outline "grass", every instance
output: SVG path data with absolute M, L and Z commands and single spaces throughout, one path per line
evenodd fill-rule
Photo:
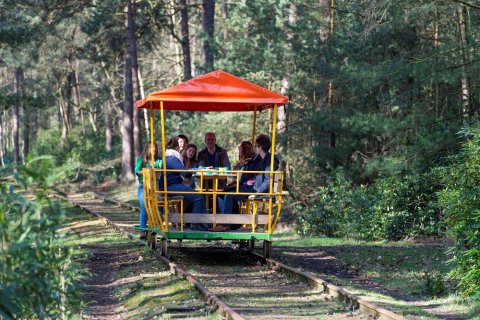
M 319 237 L 302 238 L 295 233 L 286 231 L 274 235 L 274 246 L 280 250 L 282 257 L 290 260 L 294 248 L 313 249 L 318 252 L 324 252 L 324 256 L 341 261 L 357 278 L 370 281 L 393 294 L 379 294 L 363 288 L 355 282 L 351 276 L 337 276 L 327 273 L 319 275 L 326 280 L 345 287 L 352 293 L 365 297 L 392 310 L 404 315 L 408 318 L 435 319 L 440 318 L 424 311 L 423 308 L 435 308 L 434 312 L 455 315 L 461 318 L 471 318 L 478 312 L 479 306 L 472 302 L 461 298 L 454 294 L 454 283 L 449 279 L 448 274 L 450 267 L 445 251 L 445 247 L 442 243 L 424 244 L 403 241 L 395 242 L 371 242 L 346 239 Z
M 287 257 L 296 248 L 313 248 L 318 251 L 325 251 L 334 258 L 343 262 L 360 277 L 374 282 L 383 288 L 388 288 L 402 298 L 394 297 L 390 294 L 379 294 L 372 290 L 367 290 L 350 279 L 324 274 L 319 275 L 324 279 L 345 287 L 352 292 L 405 315 L 409 318 L 422 319 L 440 319 L 428 313 L 424 309 L 440 306 L 438 312 L 455 315 L 461 318 L 475 319 L 480 320 L 480 306 L 466 299 L 456 296 L 454 292 L 454 284 L 448 277 L 450 266 L 447 262 L 444 245 L 440 243 L 434 244 L 420 244 L 406 241 L 390 242 L 370 242 L 351 239 L 339 238 L 313 237 L 303 238 L 291 231 L 288 226 L 274 235 L 273 246 L 279 249 L 282 255 Z M 135 186 L 131 186 L 114 190 L 110 195 L 120 201 L 137 202 Z

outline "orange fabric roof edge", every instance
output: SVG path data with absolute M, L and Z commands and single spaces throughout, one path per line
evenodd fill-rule
M 272 108 L 274 104 L 280 105 L 284 105 L 288 103 L 287 97 L 232 75 L 221 70 L 217 70 L 171 87 L 151 93 L 141 100 L 138 100 L 135 104 L 135 108 L 147 108 L 160 109 L 160 101 L 163 101 L 164 110 L 192 111 L 215 112 L 232 112 L 262 110 Z

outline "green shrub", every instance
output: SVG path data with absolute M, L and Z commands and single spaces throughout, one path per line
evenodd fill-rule
M 480 125 L 464 133 L 468 138 L 461 153 L 451 158 L 451 163 L 441 171 L 445 186 L 439 194 L 439 202 L 444 212 L 446 224 L 449 228 L 448 233 L 456 239 L 453 262 L 455 266 L 452 276 L 459 281 L 459 286 L 465 295 L 473 296 L 476 300 L 480 300 Z
M 53 166 L 50 159 L 46 157 L 30 160 L 27 166 L 18 167 L 17 183 L 4 182 L 0 183 L 0 319 L 54 319 L 58 318 L 63 319 L 69 318 L 80 311 L 82 305 L 80 297 L 81 291 L 78 286 L 84 272 L 78 261 L 78 249 L 62 246 L 61 237 L 57 232 L 63 221 L 64 213 L 59 204 L 48 197 L 48 188 L 54 180 L 49 174 L 52 170 Z M 33 199 L 28 198 L 21 193 L 36 195 Z M 18 184 L 24 185 L 21 192 Z
M 114 157 L 120 153 L 121 144 L 114 144 L 114 150 L 107 152 L 104 147 L 104 138 L 103 134 L 99 134 L 92 131 L 82 132 L 80 127 L 73 129 L 71 134 L 65 139 L 61 139 L 61 134 L 58 129 L 53 128 L 39 132 L 37 139 L 32 149 L 32 154 L 35 156 L 49 155 L 54 156 L 59 167 L 59 171 L 65 172 L 64 178 L 70 180 L 74 178 L 78 181 L 88 178 L 92 178 L 92 183 L 94 184 L 103 182 L 106 177 L 117 177 L 120 171 L 120 163 L 110 163 Z M 104 167 L 105 162 L 110 165 Z
M 338 170 L 336 175 L 329 180 L 326 185 L 318 188 L 318 197 L 312 204 L 298 211 L 297 226 L 297 231 L 304 235 L 344 236 L 369 240 L 398 240 L 406 237 L 437 236 L 441 234 L 442 228 L 440 213 L 436 199 L 436 193 L 439 187 L 436 176 L 424 174 L 418 175 L 407 175 L 400 177 L 392 177 L 381 179 L 370 185 L 355 186 Z

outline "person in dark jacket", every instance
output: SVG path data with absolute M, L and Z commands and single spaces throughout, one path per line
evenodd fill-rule
M 213 132 L 209 132 L 205 134 L 204 142 L 205 140 L 206 147 L 198 153 L 198 165 L 201 167 L 210 167 L 214 168 L 217 167 L 226 167 L 230 168 L 231 164 L 226 150 L 222 148 L 216 144 L 216 137 Z
M 251 196 L 230 194 L 225 195 L 221 209 L 221 213 L 233 213 L 234 203 L 238 201 L 246 200 L 248 198 L 252 199 L 255 197 L 255 193 L 265 193 L 269 191 L 270 185 L 270 174 L 265 172 L 270 172 L 271 162 L 271 154 L 269 151 L 271 146 L 271 142 L 269 137 L 263 134 L 260 134 L 255 141 L 256 156 L 245 166 L 245 171 L 262 171 L 266 173 L 243 173 L 239 182 L 239 192 L 246 193 L 251 193 Z M 231 226 L 218 225 L 211 231 L 228 231 Z M 275 157 L 274 160 L 274 171 L 278 170 L 279 162 Z

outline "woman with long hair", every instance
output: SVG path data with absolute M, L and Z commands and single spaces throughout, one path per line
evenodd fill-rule
M 195 144 L 188 144 L 183 150 L 181 154 L 182 154 L 184 162 L 185 167 L 190 169 L 191 168 L 195 168 L 198 166 L 197 155 L 197 148 Z
M 145 144 L 141 154 L 137 159 L 135 169 L 135 173 L 138 178 L 138 185 L 137 194 L 140 206 L 140 228 L 147 228 L 147 214 L 145 206 L 144 197 L 144 190 L 142 168 L 161 168 L 162 164 L 162 160 L 159 158 L 158 151 L 158 147 L 156 143 L 154 143 L 154 154 L 152 158 L 152 149 L 151 142 L 147 142 L 149 143 Z M 140 239 L 146 239 L 146 231 L 141 231 L 140 235 Z

